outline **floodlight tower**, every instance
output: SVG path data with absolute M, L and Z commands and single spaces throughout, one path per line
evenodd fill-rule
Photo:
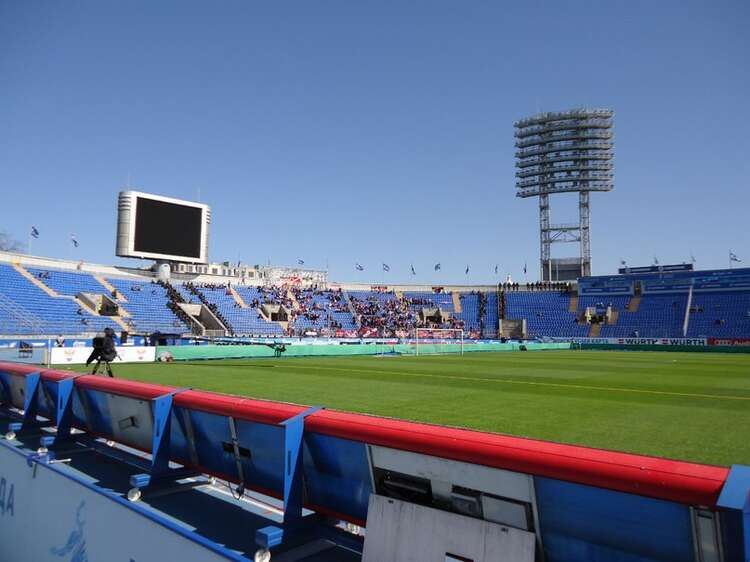
M 570 280 L 591 274 L 590 228 L 589 224 L 590 214 L 589 196 L 591 191 L 609 191 L 613 189 L 613 154 L 612 109 L 583 108 L 562 112 L 541 113 L 515 122 L 517 182 L 517 198 L 539 197 L 541 259 L 541 279 L 545 281 Z M 550 224 L 550 194 L 579 193 L 579 224 Z M 580 243 L 579 258 L 551 258 L 552 243 Z

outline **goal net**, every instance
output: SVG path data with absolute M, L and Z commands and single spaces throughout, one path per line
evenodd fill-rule
M 464 355 L 464 330 L 458 329 L 416 328 L 414 335 L 413 346 L 415 355 L 454 354 Z

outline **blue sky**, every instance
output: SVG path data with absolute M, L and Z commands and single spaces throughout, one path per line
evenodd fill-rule
M 615 109 L 615 191 L 592 195 L 593 273 L 614 273 L 621 257 L 636 265 L 686 261 L 693 252 L 700 267 L 727 267 L 728 249 L 750 262 L 750 135 L 750 2 L 444 2 L 331 1 L 307 2 L 76 1 L 0 0 L 0 229 L 25 242 L 32 223 L 42 232 L 33 253 L 108 263 L 139 263 L 114 258 L 116 195 L 126 184 L 145 191 L 207 202 L 213 210 L 210 251 L 211 259 L 292 265 L 301 257 L 311 266 L 329 267 L 333 279 L 345 281 L 492 282 L 494 265 L 520 279 L 526 262 L 531 280 L 536 277 L 539 252 L 537 202 L 514 197 L 513 120 L 536 112 L 588 105 Z M 553 223 L 575 219 L 575 200 L 564 196 L 553 200 Z M 573 254 L 575 246 L 561 246 L 555 255 Z M 74 251 L 68 239 L 73 232 L 81 243 Z

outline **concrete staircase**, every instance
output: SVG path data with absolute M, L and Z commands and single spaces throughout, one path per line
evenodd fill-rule
M 597 323 L 595 324 L 591 324 L 589 333 L 588 337 L 599 337 L 601 332 L 602 324 Z
M 608 325 L 616 325 L 617 321 L 619 318 L 619 311 L 617 310 L 612 310 L 608 320 Z
M 290 300 L 292 302 L 292 306 L 293 310 L 298 311 L 299 311 L 301 307 L 300 306 L 294 294 L 291 290 L 287 290 L 287 296 Z
M 631 313 L 634 313 L 638 311 L 640 304 L 641 300 L 641 296 L 640 295 L 636 295 L 631 298 L 629 302 L 627 311 Z
M 120 291 L 119 291 L 104 278 L 99 275 L 93 275 L 94 279 L 102 285 L 107 290 L 109 295 L 117 294 L 117 298 L 115 299 L 118 303 L 121 302 L 128 303 L 126 296 Z
M 461 313 L 462 311 L 462 306 L 460 298 L 460 293 L 454 291 L 453 293 L 452 291 L 452 297 L 455 313 Z
M 577 312 L 578 304 L 578 296 L 579 295 L 575 294 L 571 296 L 568 312 L 575 313 Z
M 245 309 L 250 308 L 241 296 L 233 286 L 229 286 L 229 290 L 234 300 L 238 305 L 241 308 Z
M 51 297 L 58 298 L 62 297 L 58 293 L 44 283 L 38 278 L 32 274 L 21 265 L 14 262 L 13 267 L 16 271 Z
M 130 318 L 133 316 L 122 305 L 122 303 L 128 303 L 127 299 L 124 294 L 113 286 L 104 278 L 98 275 L 92 275 L 96 281 L 100 283 L 107 291 L 108 296 L 118 303 L 118 307 L 119 317 L 124 318 Z M 116 298 L 110 296 L 116 293 L 118 298 Z M 116 317 L 110 317 L 117 322 Z
M 93 316 L 102 316 L 82 300 L 77 297 L 68 295 L 61 295 L 47 285 L 40 279 L 36 277 L 18 263 L 14 263 L 13 268 L 20 274 L 51 297 L 71 300 L 77 304 L 83 311 Z M 119 316 L 107 316 L 120 326 L 124 330 L 128 330 L 129 328 L 126 322 Z

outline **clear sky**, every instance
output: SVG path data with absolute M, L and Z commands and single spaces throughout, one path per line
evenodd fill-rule
M 299 257 L 312 267 L 329 267 L 332 279 L 341 281 L 492 282 L 494 266 L 520 280 L 527 262 L 530 280 L 537 277 L 539 251 L 537 203 L 515 197 L 513 121 L 530 114 L 581 106 L 612 107 L 615 111 L 615 191 L 592 195 L 593 268 L 596 274 L 614 273 L 621 257 L 633 265 L 682 262 L 694 254 L 700 267 L 727 267 L 729 249 L 750 263 L 750 3 L 717 1 L 519 2 L 399 1 L 195 2 L 183 0 L 77 1 L 0 0 L 0 229 L 25 242 L 32 224 L 42 232 L 32 249 L 35 254 L 108 263 L 140 263 L 114 258 L 116 195 L 126 185 L 150 192 L 206 202 L 213 208 L 210 259 L 293 265 Z M 574 198 L 553 195 L 553 223 L 576 219 Z M 574 254 L 575 246 L 560 246 L 555 255 Z M 75 233 L 81 246 L 73 250 L 69 234 Z

